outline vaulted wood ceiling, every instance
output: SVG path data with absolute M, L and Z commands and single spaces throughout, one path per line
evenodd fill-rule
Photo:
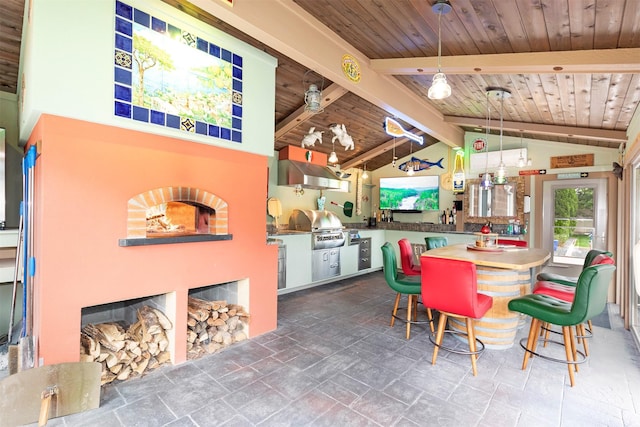
M 382 126 L 385 116 L 396 117 L 408 129 L 424 135 L 427 146 L 441 140 L 450 145 L 460 144 L 461 131 L 483 129 L 487 110 L 486 87 L 497 86 L 510 90 L 514 96 L 504 101 L 504 134 L 584 145 L 616 148 L 626 139 L 625 133 L 640 101 L 640 0 L 451 0 L 452 12 L 441 17 L 442 51 L 441 67 L 452 88 L 452 95 L 444 100 L 432 101 L 426 96 L 433 76 L 437 71 L 438 16 L 432 9 L 433 0 L 234 0 L 233 9 L 219 0 L 162 0 L 167 3 L 272 55 L 277 57 L 274 149 L 279 150 L 287 145 L 298 145 L 311 126 L 325 131 L 324 143 L 315 145 L 314 150 L 330 153 L 332 146 L 328 124 L 343 122 L 357 147 L 352 151 L 336 150 L 343 168 L 354 166 L 374 170 L 391 162 L 394 144 L 397 158 L 419 149 L 404 138 L 391 139 Z M 0 15 L 0 90 L 16 94 L 23 0 L 3 0 L 3 11 Z M 386 93 L 370 93 L 366 84 L 358 86 L 344 84 L 339 77 L 326 71 L 326 67 L 310 59 L 328 49 L 327 40 L 336 40 L 358 58 L 365 72 L 390 83 Z M 296 28 L 309 28 L 323 35 L 302 54 L 296 54 L 293 40 L 276 40 L 266 35 L 281 31 L 276 25 L 285 26 L 292 35 Z M 319 83 L 323 90 L 324 112 L 312 115 L 304 112 L 304 93 L 310 81 Z M 402 111 L 408 99 L 425 110 L 424 116 Z M 497 133 L 498 104 L 492 102 L 492 132 Z M 299 21 L 281 22 L 273 13 L 295 17 Z

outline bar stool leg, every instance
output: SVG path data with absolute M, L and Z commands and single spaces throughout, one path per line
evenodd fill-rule
M 434 346 L 434 350 L 432 358 L 432 365 L 435 365 L 439 348 L 442 343 L 445 328 L 447 317 L 446 313 L 440 312 L 439 319 L 438 328 L 436 336 L 436 345 Z
M 532 317 L 530 329 L 527 341 L 527 349 L 531 351 L 535 351 L 536 345 L 537 340 L 540 328 L 540 320 Z M 528 359 L 533 355 L 529 351 L 525 351 L 523 360 L 522 369 L 523 370 L 527 369 Z
M 427 308 L 427 314 L 429 322 L 430 329 L 432 334 L 435 332 L 433 317 L 432 310 L 429 308 Z
M 407 313 L 406 334 L 407 341 L 410 337 L 410 330 L 412 317 L 413 299 L 414 295 L 408 295 L 407 309 Z
M 567 360 L 567 364 L 569 375 L 571 388 L 572 386 L 573 388 L 575 379 L 574 378 L 574 370 L 571 362 L 575 361 L 574 360 L 572 346 L 572 340 L 571 331 L 569 326 L 563 326 L 562 328 L 565 347 L 565 351 Z
M 575 333 L 574 335 L 573 330 L 574 329 L 569 326 L 568 328 L 570 333 L 571 344 L 572 360 L 575 361 L 577 360 L 577 347 Z M 579 372 L 579 365 L 577 364 L 573 364 L 574 368 L 575 368 L 575 372 Z
M 580 335 L 583 337 L 581 338 L 585 354 L 585 356 L 589 356 L 589 353 L 588 340 L 586 337 L 586 333 L 585 329 L 584 324 L 580 324 L 582 325 L 576 326 L 577 329 L 579 326 L 579 331 L 578 335 Z
M 395 321 L 395 317 L 397 313 L 398 307 L 400 301 L 401 295 L 400 293 L 397 293 L 393 310 L 392 315 L 390 326 L 392 326 L 393 328 Z
M 467 317 L 466 320 L 467 333 L 470 352 L 474 353 L 477 351 L 475 335 L 474 330 L 474 323 L 472 318 Z M 472 370 L 474 376 L 477 376 L 477 367 L 476 363 L 477 359 L 477 354 L 471 354 Z

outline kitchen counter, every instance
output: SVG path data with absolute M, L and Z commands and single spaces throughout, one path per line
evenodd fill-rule
M 480 231 L 478 226 L 478 230 L 457 230 L 455 225 L 444 224 L 426 223 L 398 222 L 381 222 L 376 224 L 376 227 L 369 227 L 362 223 L 345 223 L 344 225 L 347 229 L 362 230 L 385 230 L 396 231 L 419 232 L 450 234 L 465 236 L 471 236 Z M 496 230 L 499 237 L 504 238 L 518 239 L 525 240 L 526 236 L 521 234 L 519 235 L 513 234 L 499 233 L 500 230 Z M 478 224 L 471 224 L 475 226 Z

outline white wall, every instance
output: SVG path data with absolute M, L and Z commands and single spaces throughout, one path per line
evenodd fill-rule
M 189 140 L 269 156 L 273 155 L 274 122 L 273 115 L 266 116 L 259 112 L 276 109 L 274 105 L 267 108 L 264 103 L 275 104 L 275 75 L 276 59 L 201 22 L 160 1 L 126 0 L 125 3 L 228 49 L 243 57 L 243 140 L 241 144 L 121 118 L 114 115 L 114 32 L 115 0 L 32 0 L 31 21 L 27 26 L 24 44 L 25 54 L 24 70 L 25 80 L 24 108 L 20 115 L 20 139 L 24 144 L 41 113 L 47 113 Z

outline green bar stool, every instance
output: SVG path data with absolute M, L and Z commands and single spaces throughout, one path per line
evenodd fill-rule
M 578 365 L 586 360 L 587 355 L 577 350 L 575 339 L 572 328 L 578 326 L 602 312 L 606 306 L 608 288 L 616 267 L 610 264 L 591 265 L 584 269 L 580 275 L 576 284 L 574 299 L 571 303 L 544 294 L 529 294 L 512 300 L 507 304 L 510 310 L 531 316 L 531 325 L 526 343 L 524 337 L 519 343 L 525 351 L 522 368 L 525 371 L 530 356 L 535 355 L 544 359 L 567 364 L 571 387 L 575 384 L 574 371 L 578 372 Z M 566 360 L 555 358 L 536 352 L 537 341 L 549 342 L 564 345 Z M 542 327 L 545 324 L 562 326 L 563 342 L 550 340 L 545 337 L 540 338 Z

